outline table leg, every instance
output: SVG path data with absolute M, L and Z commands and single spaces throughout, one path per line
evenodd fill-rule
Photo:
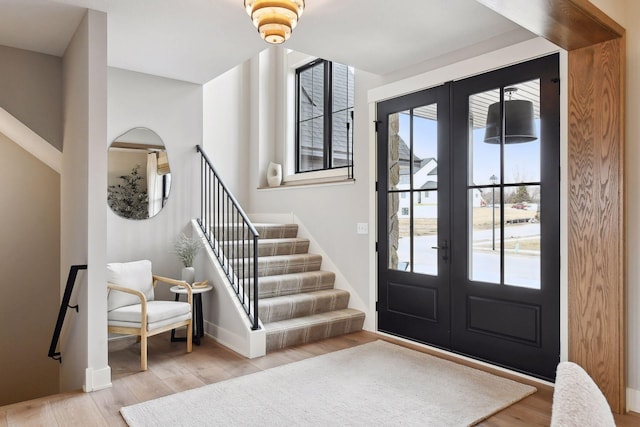
M 200 345 L 200 338 L 204 336 L 203 314 L 202 309 L 202 294 L 198 293 L 199 294 L 193 294 L 193 304 L 192 321 L 193 335 L 192 339 L 194 344 Z M 171 342 L 182 342 L 187 340 L 183 337 L 175 337 L 175 329 L 171 329 Z M 178 301 L 180 294 L 175 294 L 175 301 Z
M 172 329 L 171 332 L 171 342 L 181 341 L 181 340 L 175 337 L 175 329 Z M 174 301 L 176 301 L 176 303 L 179 299 L 179 294 L 176 293 L 175 296 Z

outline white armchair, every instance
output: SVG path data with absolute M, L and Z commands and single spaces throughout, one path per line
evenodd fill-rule
M 186 282 L 153 275 L 151 261 L 147 260 L 126 263 L 111 263 L 107 265 L 108 297 L 108 332 L 117 334 L 136 335 L 140 337 L 141 347 L 141 370 L 147 370 L 147 338 L 160 333 L 183 326 L 187 326 L 187 353 L 192 351 L 192 289 Z M 158 282 L 162 282 L 183 287 L 187 290 L 187 302 L 167 301 L 156 301 L 154 297 L 154 289 Z

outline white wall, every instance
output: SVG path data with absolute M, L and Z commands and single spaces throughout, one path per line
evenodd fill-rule
M 133 127 L 146 127 L 157 133 L 164 142 L 172 175 L 171 189 L 167 203 L 160 213 L 150 219 L 140 220 L 125 219 L 116 215 L 106 205 L 106 182 L 105 182 L 103 206 L 107 213 L 107 262 L 123 262 L 149 258 L 152 262 L 155 274 L 171 277 L 180 278 L 181 262 L 173 252 L 173 243 L 180 232 L 184 231 L 190 234 L 190 220 L 198 215 L 200 206 L 199 193 L 199 160 L 194 146 L 202 143 L 203 121 L 203 89 L 200 85 L 114 68 L 108 68 L 108 135 L 103 148 L 106 153 L 109 142 Z M 166 289 L 159 289 L 159 295 L 164 298 L 172 296 Z
M 106 272 L 104 267 L 106 258 L 106 215 L 105 206 L 107 175 L 107 160 L 105 147 L 106 133 L 106 103 L 107 21 L 106 14 L 89 10 L 73 36 L 63 59 L 64 133 L 63 174 L 61 180 L 61 295 L 71 264 L 87 264 L 90 268 L 84 273 L 80 273 L 71 302 L 79 305 L 79 313 L 69 310 L 61 339 L 60 348 L 62 355 L 60 387 L 63 391 L 83 388 L 86 392 L 110 386 L 110 371 L 107 365 L 106 300 Z
M 203 134 L 203 147 L 214 166 L 241 205 L 246 207 L 247 201 L 248 173 L 245 161 L 248 157 L 249 147 L 248 141 L 249 133 L 250 89 L 251 85 L 248 75 L 250 70 L 249 62 L 245 62 L 208 83 L 204 85 Z

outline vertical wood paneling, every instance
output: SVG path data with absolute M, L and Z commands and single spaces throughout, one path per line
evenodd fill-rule
M 624 274 L 623 270 L 624 246 L 622 128 L 623 108 L 622 39 L 616 39 L 569 52 L 569 201 L 568 235 L 569 257 L 568 261 L 569 283 L 569 359 L 578 363 L 586 369 L 603 391 L 614 412 L 622 412 L 625 408 L 625 381 Z

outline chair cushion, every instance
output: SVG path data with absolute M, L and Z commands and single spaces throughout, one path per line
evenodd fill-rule
M 149 331 L 163 325 L 179 322 L 191 318 L 191 306 L 186 302 L 162 301 L 152 301 L 147 303 L 147 322 Z M 108 314 L 108 326 L 119 326 L 139 328 L 141 323 L 141 304 L 135 304 L 121 307 L 110 311 Z
M 154 297 L 152 270 L 151 261 L 147 260 L 122 263 L 113 263 L 107 264 L 107 282 L 143 292 L 146 297 L 147 301 L 153 301 Z M 108 311 L 116 309 L 125 306 L 139 304 L 140 300 L 137 296 L 119 291 L 109 290 L 108 295 Z
M 601 391 L 586 371 L 578 365 L 572 362 L 561 362 L 558 366 L 557 370 L 555 388 L 553 396 L 551 427 L 615 427 L 615 422 L 610 408 L 606 399 Z

